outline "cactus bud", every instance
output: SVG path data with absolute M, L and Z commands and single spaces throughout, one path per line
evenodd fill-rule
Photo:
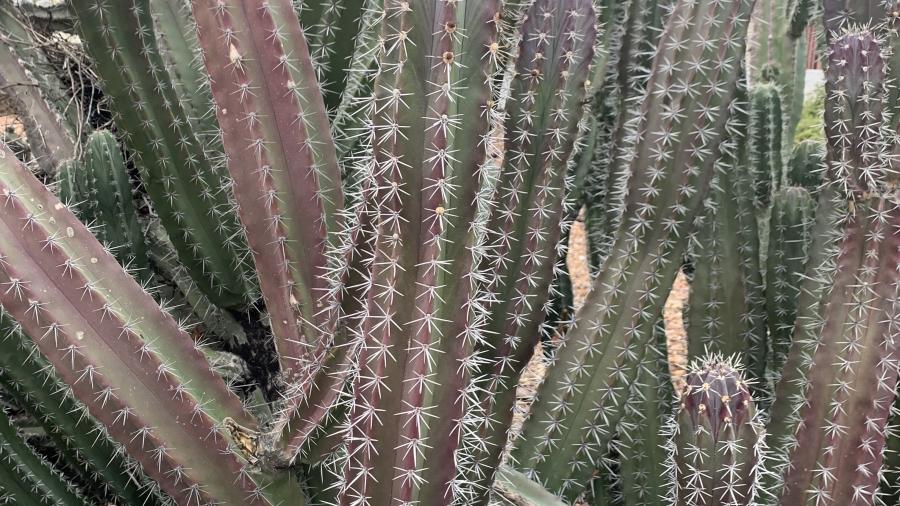
M 685 378 L 686 384 L 682 393 L 680 408 L 672 424 L 675 473 L 677 480 L 677 505 L 698 506 L 727 505 L 738 506 L 751 504 L 757 495 L 758 465 L 762 459 L 761 427 L 757 419 L 756 409 L 748 385 L 734 362 L 714 355 L 696 364 Z

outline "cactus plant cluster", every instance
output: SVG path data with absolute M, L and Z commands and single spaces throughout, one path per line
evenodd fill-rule
M 0 151 L 0 502 L 25 505 L 335 505 L 354 506 L 532 504 L 651 505 L 892 505 L 900 473 L 898 299 L 900 252 L 898 56 L 900 3 L 867 0 L 813 2 L 768 0 L 71 0 L 65 7 L 78 23 L 45 29 L 37 6 L 0 5 L 0 92 L 25 124 L 24 152 Z M 825 143 L 794 141 L 808 28 L 821 15 L 825 35 Z M 102 105 L 83 106 L 61 83 L 39 41 L 61 28 L 83 51 Z M 691 283 L 684 315 L 689 371 L 682 377 L 672 374 L 662 308 L 679 274 Z M 589 242 L 591 291 L 576 308 L 566 259 L 579 220 Z M 543 370 L 524 411 L 519 380 Z

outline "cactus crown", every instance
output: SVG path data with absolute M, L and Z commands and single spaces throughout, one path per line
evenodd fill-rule
M 685 377 L 685 384 L 680 397 L 680 408 L 696 431 L 707 430 L 715 442 L 728 437 L 740 427 L 752 419 L 754 413 L 749 381 L 745 380 L 736 359 L 713 355 L 693 364 L 690 371 Z

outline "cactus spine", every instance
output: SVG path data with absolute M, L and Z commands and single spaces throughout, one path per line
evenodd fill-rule
M 711 356 L 702 363 L 695 363 L 687 377 L 679 410 L 671 424 L 672 438 L 671 448 L 674 473 L 677 485 L 677 506 L 743 506 L 755 504 L 759 493 L 758 480 L 764 456 L 761 424 L 748 386 L 737 365 L 721 357 Z
M 121 264 L 141 269 L 145 277 L 148 260 L 143 230 L 138 220 L 132 193 L 132 184 L 120 148 L 113 135 L 107 131 L 96 131 L 88 138 L 81 161 L 72 161 L 63 165 L 59 175 L 60 184 L 59 195 L 62 201 L 75 205 L 78 215 L 82 222 L 97 225 L 96 232 L 98 239 L 109 247 Z
M 886 426 L 897 383 L 897 325 L 900 228 L 900 209 L 895 182 L 888 171 L 887 148 L 882 131 L 886 72 L 881 43 L 870 31 L 855 31 L 836 36 L 829 47 L 827 76 L 826 131 L 828 142 L 828 167 L 842 196 L 849 201 L 849 211 L 843 222 L 843 235 L 832 284 L 822 300 L 823 323 L 810 370 L 805 403 L 800 412 L 800 421 L 781 499 L 783 505 L 814 504 L 825 499 L 850 506 L 873 503 L 885 446 Z
M 689 1 L 677 3 L 662 34 L 635 135 L 639 135 L 632 160 L 623 222 L 614 247 L 572 329 L 568 333 L 539 392 L 512 457 L 518 468 L 567 500 L 574 500 L 585 487 L 600 457 L 606 450 L 616 423 L 621 418 L 625 392 L 624 386 L 632 382 L 669 288 L 673 282 L 691 230 L 710 183 L 715 161 L 723 149 L 733 149 L 726 136 L 730 107 L 741 74 L 745 32 L 753 2 Z M 683 51 L 698 44 L 708 49 L 691 57 L 704 65 L 681 65 L 688 57 Z M 679 116 L 665 113 L 671 106 L 682 112 Z M 669 87 L 671 82 L 691 83 L 682 87 Z

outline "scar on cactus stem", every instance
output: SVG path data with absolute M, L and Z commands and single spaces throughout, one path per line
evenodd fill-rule
M 680 506 L 705 506 L 720 505 L 743 506 L 755 503 L 758 491 L 757 481 L 759 466 L 763 460 L 762 430 L 749 387 L 735 358 L 726 358 L 720 355 L 711 355 L 700 361 L 695 361 L 686 377 L 679 411 L 670 423 L 672 462 L 677 483 L 676 504 Z

